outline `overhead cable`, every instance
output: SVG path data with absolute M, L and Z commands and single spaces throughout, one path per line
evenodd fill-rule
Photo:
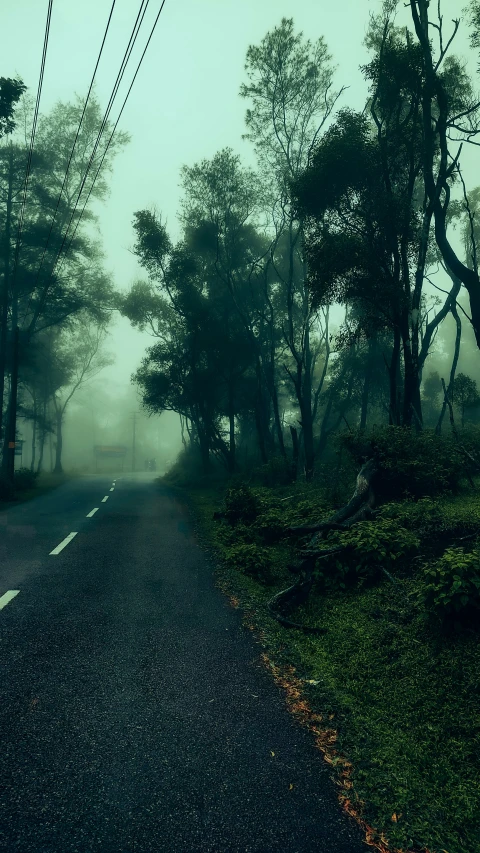
M 67 238 L 85 183 L 96 153 L 117 93 L 142 23 L 148 4 L 150 0 L 141 0 L 139 9 L 110 97 L 89 159 L 65 233 L 40 299 L 30 325 L 33 326 L 45 302 L 48 289 Z M 84 205 L 78 221 L 65 253 L 69 250 L 76 232 L 80 220 L 86 205 Z M 98 169 L 87 197 L 87 202 L 99 172 Z M 102 163 L 111 141 L 111 136 L 101 159 Z
M 22 232 L 23 228 L 29 179 L 30 175 L 32 158 L 37 125 L 44 73 L 50 28 L 51 17 L 53 0 L 49 0 L 47 15 L 39 80 L 33 121 L 23 190 L 23 195 L 18 226 L 14 260 L 13 281 L 12 287 L 15 287 Z
M 141 65 L 154 32 L 158 21 L 166 0 L 162 0 L 160 8 L 153 25 L 150 34 L 130 85 L 109 139 L 106 146 L 89 191 L 68 246 L 65 255 L 66 255 L 74 238 L 77 229 L 96 180 L 99 174 L 105 157 L 114 135 L 125 106 Z
M 34 291 L 38 281 L 50 239 L 63 192 L 65 187 L 74 152 L 79 136 L 81 128 L 93 86 L 109 28 L 116 1 L 117 0 L 113 0 L 110 12 L 95 66 L 81 116 L 78 126 L 68 162 L 60 193 L 58 197 L 54 213 L 51 221 L 50 228 L 33 288 Z

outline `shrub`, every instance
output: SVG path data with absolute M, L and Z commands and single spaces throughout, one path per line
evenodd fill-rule
M 421 498 L 416 501 L 411 500 L 389 503 L 383 506 L 380 511 L 380 518 L 397 520 L 403 526 L 409 528 L 414 528 L 418 534 L 431 534 L 436 529 L 440 529 L 444 523 L 444 515 L 440 503 L 429 498 Z
M 0 501 L 9 501 L 14 500 L 15 496 L 14 490 L 12 486 L 7 482 L 3 479 L 0 478 Z
M 14 472 L 14 489 L 20 491 L 32 489 L 38 476 L 38 473 L 30 470 L 29 468 L 23 467 Z
M 367 434 L 359 431 L 343 434 L 342 441 L 359 465 L 368 457 L 375 454 L 380 462 L 380 472 L 375 481 L 375 492 L 385 500 L 391 500 L 406 496 L 420 498 L 457 490 L 465 473 L 465 462 L 450 436 L 438 436 L 431 430 L 425 430 L 419 433 L 404 427 L 390 426 L 372 430 Z
M 255 530 L 265 542 L 270 543 L 276 542 L 286 534 L 286 527 L 290 525 L 284 511 L 279 508 L 273 507 L 269 507 L 259 515 L 254 525 Z
M 442 557 L 434 565 L 424 566 L 424 581 L 420 593 L 420 597 L 427 608 L 432 610 L 442 619 L 472 608 L 480 608 L 480 554 L 478 550 L 466 553 L 463 548 L 453 547 L 447 549 Z
M 293 471 L 291 463 L 282 456 L 276 456 L 271 458 L 268 462 L 254 469 L 253 474 L 254 478 L 263 485 L 269 487 L 288 485 L 293 481 Z
M 359 580 L 361 585 L 368 579 L 374 579 L 379 575 L 381 566 L 388 568 L 394 562 L 398 565 L 412 557 L 419 545 L 419 539 L 393 519 L 381 519 L 374 521 L 361 521 L 348 530 L 336 533 L 329 537 L 328 547 L 337 545 L 346 546 L 347 551 L 332 556 L 330 566 L 334 565 L 336 577 L 341 588 L 345 588 L 345 581 Z M 319 576 L 324 575 L 322 560 L 319 564 Z
M 224 499 L 224 513 L 226 518 L 233 526 L 239 522 L 250 523 L 254 521 L 258 515 L 259 509 L 258 499 L 250 488 L 247 485 L 241 484 L 240 485 L 232 486 L 227 489 Z
M 224 558 L 227 565 L 251 577 L 266 583 L 272 582 L 273 573 L 272 559 L 268 552 L 254 544 L 249 544 L 241 543 L 225 549 Z

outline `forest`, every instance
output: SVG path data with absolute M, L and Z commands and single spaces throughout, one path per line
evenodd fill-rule
M 180 239 L 174 239 L 159 204 L 132 211 L 132 250 L 143 273 L 122 293 L 106 269 L 92 202 L 105 200 L 115 157 L 129 143 L 129 134 L 119 131 L 105 150 L 98 134 L 112 131 L 94 92 L 86 105 L 79 97 L 39 117 L 34 152 L 24 130 L 37 120 L 33 101 L 21 79 L 0 78 L 0 431 L 2 446 L 0 501 L 10 501 L 44 469 L 48 439 L 54 437 L 54 473 L 62 473 L 62 426 L 75 393 L 112 361 L 104 346 L 110 322 L 118 313 L 153 340 L 131 378 L 148 415 L 177 414 L 183 448 L 160 481 L 189 506 L 203 544 L 215 556 L 218 583 L 254 633 L 294 716 L 311 730 L 332 771 L 343 808 L 363 826 L 369 846 L 382 852 L 462 853 L 480 851 L 480 659 L 479 650 L 480 600 L 480 191 L 461 165 L 480 142 L 480 96 L 464 59 L 455 52 L 458 31 L 468 29 L 471 53 L 480 64 L 480 2 L 472 0 L 453 22 L 442 15 L 440 2 L 409 0 L 407 26 L 398 24 L 396 0 L 385 0 L 370 18 L 365 40 L 370 60 L 359 69 L 370 93 L 362 109 L 348 108 L 325 37 L 298 31 L 293 18 L 281 18 L 246 55 L 240 94 L 245 116 L 245 135 L 256 157 L 254 169 L 228 146 L 181 169 Z M 14 468 L 19 417 L 31 424 L 31 467 Z M 84 114 L 74 155 L 68 155 L 83 109 Z M 88 162 L 96 179 L 84 180 Z

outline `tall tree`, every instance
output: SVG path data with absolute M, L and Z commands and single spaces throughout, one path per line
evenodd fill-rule
M 36 140 L 35 154 L 26 202 L 25 217 L 21 244 L 15 248 L 20 207 L 15 201 L 20 192 L 17 185 L 26 157 L 25 149 L 19 141 L 12 147 L 0 149 L 0 161 L 5 161 L 5 228 L 3 237 L 4 297 L 6 308 L 3 312 L 2 323 L 9 317 L 11 346 L 10 361 L 9 427 L 4 436 L 2 465 L 4 476 L 12 476 L 17 402 L 16 393 L 20 351 L 44 328 L 60 324 L 75 313 L 88 311 L 96 322 L 105 322 L 107 316 L 116 305 L 111 279 L 101 268 L 101 250 L 98 240 L 89 236 L 88 227 L 96 220 L 89 206 L 91 200 L 105 198 L 108 190 L 107 176 L 115 156 L 128 140 L 127 134 L 117 134 L 102 163 L 103 152 L 111 129 L 107 123 L 99 146 L 96 138 L 103 118 L 98 101 L 94 96 L 87 106 L 70 165 L 70 156 L 84 104 L 78 97 L 72 104 L 58 103 L 50 114 L 40 119 Z M 0 362 L 0 374 L 5 375 L 5 357 Z M 93 178 L 101 164 L 101 169 L 94 185 Z M 6 328 L 1 340 L 7 342 Z M 26 105 L 26 120 L 31 119 Z M 85 211 L 80 222 L 80 215 L 86 203 Z
M 315 395 L 312 386 L 314 360 L 311 344 L 312 327 L 316 321 L 310 297 L 304 248 L 303 222 L 296 217 L 290 196 L 290 185 L 305 167 L 314 144 L 342 91 L 332 90 L 333 70 L 325 41 L 322 37 L 314 43 L 303 39 L 303 33 L 295 34 L 292 19 L 283 18 L 279 26 L 268 32 L 259 45 L 248 47 L 245 68 L 249 82 L 241 86 L 240 95 L 250 101 L 251 107 L 246 111 L 247 138 L 253 142 L 270 200 L 271 226 L 274 234 L 271 251 L 272 263 L 281 283 L 285 319 L 282 325 L 282 333 L 288 350 L 295 362 L 295 369 L 289 372 L 296 394 L 300 411 L 305 458 L 305 472 L 307 480 L 312 479 L 314 466 L 313 413 Z M 275 264 L 275 251 L 284 237 L 283 262 Z
M 423 176 L 428 203 L 427 208 L 429 214 L 434 216 L 435 228 L 435 238 L 446 266 L 465 287 L 469 295 L 472 323 L 478 347 L 480 347 L 480 282 L 476 253 L 472 250 L 473 263 L 469 265 L 462 261 L 452 245 L 448 232 L 448 211 L 451 200 L 452 185 L 456 177 L 461 175 L 460 159 L 463 146 L 469 144 L 478 145 L 478 136 L 480 132 L 480 102 L 462 60 L 449 53 L 460 26 L 460 18 L 454 19 L 449 34 L 445 32 L 440 0 L 435 6 L 427 0 L 409 0 L 414 29 L 423 56 L 424 74 L 422 85 L 423 146 Z M 480 3 L 475 0 L 469 4 L 471 31 L 470 41 L 473 48 L 479 48 Z

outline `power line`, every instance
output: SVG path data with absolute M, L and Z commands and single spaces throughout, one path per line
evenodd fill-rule
M 73 145 L 70 154 L 64 178 L 53 216 L 51 221 L 50 228 L 33 288 L 33 291 L 37 284 L 54 225 L 55 220 L 59 207 L 60 202 L 65 186 L 76 145 L 86 110 L 93 86 L 96 74 L 103 50 L 110 24 L 116 1 L 117 0 L 113 0 L 112 5 L 95 67 L 91 80 L 87 95 Z
M 29 178 L 31 169 L 31 164 L 38 117 L 41 94 L 42 90 L 46 56 L 48 44 L 53 0 L 49 0 L 41 64 L 34 116 L 31 135 L 30 146 L 28 155 L 21 208 L 19 222 L 17 230 L 17 236 L 14 261 L 13 280 L 12 287 L 14 290 L 16 279 L 21 238 L 23 227 Z
M 35 322 L 45 302 L 48 288 L 64 246 L 82 193 L 102 135 L 104 130 L 115 98 L 141 26 L 149 1 L 141 0 L 139 9 L 120 67 L 102 122 L 79 189 L 73 210 L 60 247 L 58 251 L 41 297 L 30 326 Z M 99 171 L 98 169 L 87 197 L 87 202 Z M 76 228 L 67 248 L 65 255 L 71 245 L 77 229 Z M 101 161 L 102 163 L 111 140 L 110 139 Z M 79 220 L 83 214 L 86 205 L 84 205 Z
M 135 73 L 129 88 L 114 126 L 106 147 L 104 151 L 99 165 L 88 194 L 79 217 L 65 254 L 66 256 L 74 238 L 82 216 L 87 204 L 94 185 L 101 169 L 102 164 L 113 138 L 116 129 L 131 91 L 146 52 L 155 29 L 166 0 L 162 0 L 160 8 L 155 20 L 145 47 L 136 69 Z

